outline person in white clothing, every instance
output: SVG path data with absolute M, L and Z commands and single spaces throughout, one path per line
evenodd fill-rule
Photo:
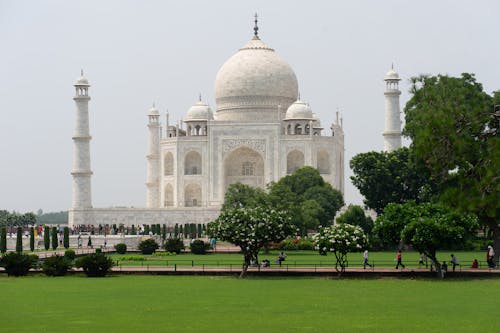
M 368 266 L 372 267 L 372 265 L 368 263 L 368 254 L 369 256 L 368 250 L 365 250 L 363 256 L 364 260 L 363 263 L 363 267 L 365 270 L 367 265 Z

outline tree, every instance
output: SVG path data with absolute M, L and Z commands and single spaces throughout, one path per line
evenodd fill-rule
M 266 199 L 265 201 L 266 194 L 262 189 L 253 187 L 239 183 L 234 183 L 229 186 L 225 194 L 224 198 L 224 202 L 221 208 L 223 210 L 227 210 L 232 208 L 249 207 L 256 207 L 260 206 L 265 205 Z
M 432 182 L 436 184 L 439 190 L 441 202 L 460 211 L 475 213 L 479 218 L 480 222 L 488 226 L 493 232 L 495 255 L 497 261 L 500 253 L 500 207 L 499 203 L 500 177 L 499 130 L 500 115 L 494 106 L 500 103 L 500 93 L 496 91 L 492 97 L 484 92 L 481 84 L 477 82 L 473 74 L 464 73 L 459 77 L 450 77 L 445 75 L 412 77 L 411 98 L 404 109 L 406 122 L 404 134 L 411 138 L 414 154 L 422 161 L 430 174 Z
M 35 225 L 37 220 L 37 216 L 33 213 L 31 211 L 20 216 L 20 220 L 22 225 L 28 227 L 26 226 L 31 226 Z
M 401 148 L 392 152 L 370 152 L 358 154 L 351 159 L 350 166 L 354 174 L 351 178 L 353 184 L 360 192 L 364 197 L 364 204 L 368 207 L 375 210 L 380 215 L 388 203 L 403 203 L 409 200 L 413 200 L 419 202 L 429 201 L 435 191 L 429 180 L 430 174 L 415 157 L 412 150 L 408 148 Z
M 179 226 L 177 222 L 174 227 L 174 238 L 178 238 L 179 234 Z
M 22 253 L 23 251 L 23 231 L 22 227 L 17 227 L 16 244 L 16 252 L 18 253 Z
M 166 238 L 167 231 L 166 224 L 163 224 L 162 227 L 161 234 L 162 242 L 164 242 Z
M 1 228 L 0 226 L 0 251 L 2 254 L 6 253 L 7 249 L 7 238 L 6 240 L 7 232 L 6 227 L 2 226 Z
M 264 245 L 270 242 L 278 242 L 295 233 L 295 226 L 291 224 L 291 219 L 287 213 L 283 211 L 279 211 L 265 207 L 258 207 L 252 208 L 244 207 L 222 210 L 218 218 L 214 221 L 209 223 L 208 230 L 210 236 L 233 243 L 241 248 L 244 257 L 243 268 L 240 277 L 244 277 L 251 263 L 258 264 L 258 252 Z
M 53 226 L 55 227 L 52 227 L 52 232 L 51 239 L 52 249 L 55 250 L 57 249 L 58 245 L 58 234 L 57 227 Z
M 68 249 L 69 247 L 69 227 L 64 227 L 63 241 L 63 245 L 65 249 Z
M 50 230 L 49 226 L 44 226 L 44 247 L 46 251 L 50 248 Z
M 345 270 L 347 263 L 347 253 L 360 251 L 367 245 L 367 238 L 362 229 L 358 226 L 347 224 L 336 224 L 332 226 L 320 228 L 319 233 L 314 236 L 314 243 L 320 254 L 325 255 L 329 252 L 331 252 L 335 255 L 336 261 L 335 267 L 340 276 Z
M 30 250 L 33 252 L 35 248 L 35 238 L 34 227 L 30 227 Z
M 336 223 L 350 224 L 360 226 L 363 230 L 366 235 L 371 235 L 373 228 L 373 221 L 371 217 L 365 215 L 364 210 L 360 206 L 356 205 L 349 205 L 346 211 L 342 214 L 336 219 Z

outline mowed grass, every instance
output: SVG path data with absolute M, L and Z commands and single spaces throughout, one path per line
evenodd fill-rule
M 167 256 L 143 255 L 136 253 L 128 253 L 124 255 L 114 254 L 110 257 L 121 266 L 139 266 L 144 265 L 173 266 L 174 264 L 180 266 L 199 266 L 203 265 L 210 266 L 226 266 L 233 265 L 240 266 L 242 263 L 242 255 L 238 253 L 217 253 L 202 255 L 197 255 L 189 253 Z M 335 258 L 333 254 L 322 256 L 315 251 L 286 251 L 287 257 L 283 265 L 287 265 L 301 267 L 316 266 L 331 266 L 335 264 Z M 454 253 L 459 259 L 464 268 L 470 267 L 474 259 L 478 259 L 486 267 L 484 260 L 485 253 L 481 252 L 467 251 L 449 252 L 439 252 L 438 257 L 440 261 L 450 261 L 450 254 Z M 377 267 L 393 267 L 396 263 L 396 252 L 370 252 L 369 257 L 369 261 Z M 403 262 L 407 267 L 412 268 L 418 267 L 419 253 L 413 251 L 403 252 Z M 361 267 L 363 262 L 363 253 L 349 253 L 348 258 L 350 267 Z M 278 257 L 279 251 L 271 251 L 270 254 L 261 253 L 258 260 L 269 259 L 272 266 Z
M 35 276 L 12 278 L 0 276 L 0 286 L 4 303 L 0 312 L 0 332 L 250 332 L 455 332 L 499 332 L 500 284 L 499 279 L 451 281 L 396 279 L 365 280 L 304 278 L 257 278 L 239 279 L 227 277 L 149 276 L 118 276 L 103 278 L 88 278 L 81 276 L 54 278 Z

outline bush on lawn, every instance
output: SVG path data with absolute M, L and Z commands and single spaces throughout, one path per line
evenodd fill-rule
M 64 256 L 64 257 L 70 261 L 71 261 L 75 260 L 76 256 L 76 254 L 74 250 L 70 249 L 69 249 L 65 251 Z
M 32 255 L 21 254 L 14 252 L 10 252 L 2 257 L 0 260 L 0 267 L 4 267 L 5 270 L 9 276 L 24 276 L 28 274 L 29 269 L 37 267 L 38 256 Z
M 99 248 L 96 248 L 95 251 L 96 254 L 101 254 L 102 252 L 103 251 Z
M 209 244 L 201 240 L 196 240 L 192 242 L 190 246 L 191 252 L 194 254 L 205 254 L 209 247 Z
M 148 255 L 154 253 L 159 247 L 158 243 L 153 239 L 151 238 L 142 241 L 139 243 L 138 248 L 142 253 L 142 254 L 146 254 Z
M 117 253 L 120 254 L 125 254 L 127 250 L 127 248 L 126 244 L 122 243 L 119 243 L 114 246 Z
M 182 240 L 178 238 L 170 238 L 172 239 L 168 239 L 165 243 L 165 249 L 166 251 L 178 254 L 185 248 Z
M 45 259 L 42 264 L 42 269 L 44 273 L 48 276 L 64 276 L 71 267 L 71 261 L 65 256 L 61 256 L 56 254 Z
M 84 273 L 89 277 L 103 277 L 107 275 L 113 265 L 113 261 L 108 257 L 104 254 L 100 253 L 94 253 L 81 257 L 76 260 L 75 266 L 78 268 L 83 268 Z
M 315 250 L 314 244 L 311 239 L 306 238 L 302 238 L 298 239 L 294 238 L 289 238 L 291 239 L 286 239 L 282 241 L 275 246 L 275 249 L 287 251 L 300 250 Z

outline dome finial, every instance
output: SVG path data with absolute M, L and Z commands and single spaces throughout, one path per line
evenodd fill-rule
M 391 69 L 394 70 L 394 62 L 391 62 Z
M 259 14 L 255 13 L 255 14 L 254 18 L 255 16 L 254 24 L 255 22 L 254 31 L 254 38 L 259 38 L 258 35 L 258 29 L 259 31 L 258 24 L 258 15 Z
M 301 98 L 300 95 L 300 91 L 298 91 L 298 100 L 302 99 Z
M 84 76 L 83 69 L 81 69 L 81 76 L 83 77 Z
M 201 92 L 199 94 L 199 102 L 201 102 L 202 101 Z

